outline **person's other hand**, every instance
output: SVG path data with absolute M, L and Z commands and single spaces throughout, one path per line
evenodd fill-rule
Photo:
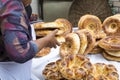
M 59 47 L 60 43 L 56 40 L 55 36 L 58 31 L 57 29 L 55 30 L 49 34 L 44 37 L 44 38 L 46 42 L 45 45 L 46 43 L 45 47 L 49 47 L 52 48 L 52 47 L 56 48 L 58 44 Z

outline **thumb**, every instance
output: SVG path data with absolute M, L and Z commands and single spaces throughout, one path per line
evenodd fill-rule
M 57 35 L 56 34 L 58 31 L 58 29 L 57 29 L 53 31 L 53 35 Z

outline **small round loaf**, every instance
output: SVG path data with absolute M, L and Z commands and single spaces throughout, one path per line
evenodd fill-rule
M 95 34 L 96 38 L 100 38 L 101 36 L 99 34 L 101 30 L 102 32 L 102 22 L 101 21 L 97 16 L 89 14 L 85 14 L 87 15 L 82 15 L 84 16 L 80 17 L 80 20 L 78 22 L 78 28 L 81 29 L 85 29 L 93 31 Z
M 110 16 L 106 18 L 103 22 L 103 29 L 107 36 L 113 36 L 111 35 L 115 36 L 113 35 L 120 36 L 120 15 L 117 14 L 117 15 Z

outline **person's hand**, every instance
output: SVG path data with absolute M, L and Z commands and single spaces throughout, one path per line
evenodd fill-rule
M 56 48 L 58 44 L 59 47 L 60 43 L 56 40 L 55 36 L 58 31 L 59 30 L 55 30 L 46 36 L 44 38 L 46 42 L 44 43 L 46 44 L 45 47 L 49 47 L 52 48 L 52 47 Z
M 56 40 L 55 36 L 58 31 L 59 30 L 54 30 L 54 31 L 42 38 L 40 38 L 34 41 L 38 47 L 38 50 L 41 50 L 43 48 L 48 47 L 52 48 L 53 46 L 55 48 L 61 44 Z

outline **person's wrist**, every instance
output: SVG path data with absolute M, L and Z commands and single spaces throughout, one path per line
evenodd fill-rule
M 42 40 L 43 40 L 42 43 L 44 46 L 45 48 L 47 46 L 48 38 L 47 37 L 43 37 Z

